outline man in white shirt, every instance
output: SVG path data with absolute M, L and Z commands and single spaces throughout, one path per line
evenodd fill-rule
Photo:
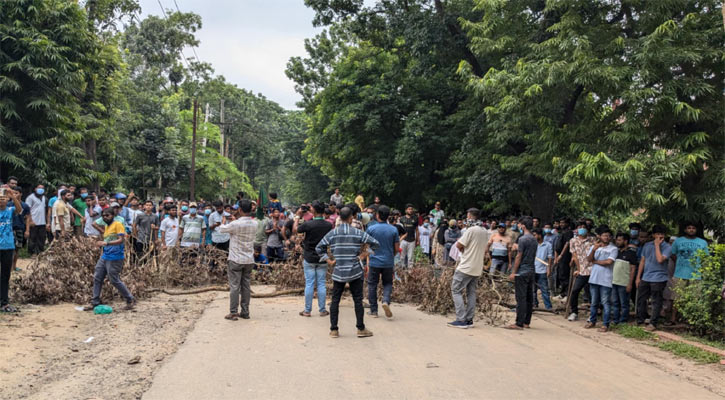
M 39 254 L 44 251 L 45 242 L 47 237 L 46 230 L 46 206 L 47 200 L 44 195 L 45 191 L 44 185 L 38 184 L 33 193 L 27 196 L 25 201 L 31 210 L 29 245 L 28 249 L 31 254 Z
M 257 228 L 257 223 L 251 216 L 252 205 L 248 199 L 242 199 L 239 203 L 238 211 L 240 218 L 226 224 L 226 219 L 219 228 L 219 232 L 230 235 L 228 261 L 229 259 L 228 274 L 230 289 L 230 313 L 224 317 L 229 320 L 236 320 L 240 317 L 244 319 L 249 319 L 249 306 L 251 294 L 251 272 L 254 265 L 254 244 Z M 241 313 L 237 312 L 241 296 Z
M 489 232 L 481 226 L 479 209 L 472 208 L 467 211 L 467 219 L 468 227 L 463 235 L 456 243 L 460 256 L 459 263 L 454 274 L 451 287 L 457 320 L 447 323 L 451 327 L 465 329 L 472 327 L 476 304 L 476 290 L 479 278 L 482 274 L 486 256 L 488 252 Z M 468 300 L 464 306 L 464 291 Z
M 336 188 L 334 194 L 332 194 L 330 198 L 330 202 L 331 204 L 335 204 L 337 206 L 343 203 L 343 198 L 340 192 L 339 188 Z
M 219 229 L 225 216 L 230 216 L 224 210 L 223 203 L 218 200 L 213 203 L 215 210 L 209 217 L 208 229 L 212 230 L 211 237 L 213 245 L 218 248 L 224 251 L 228 251 L 229 247 L 230 235 L 225 233 L 221 233 Z
M 176 245 L 178 239 L 179 229 L 179 222 L 177 214 L 177 205 L 171 205 L 168 210 L 169 216 L 167 217 L 160 223 L 161 241 L 162 248 L 173 247 Z

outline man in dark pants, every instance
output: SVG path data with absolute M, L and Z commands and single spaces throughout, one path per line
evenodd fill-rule
M 383 297 L 382 306 L 386 316 L 389 320 L 393 316 L 390 306 L 391 297 L 393 286 L 394 264 L 394 257 L 399 247 L 400 240 L 397 228 L 389 224 L 387 220 L 390 214 L 390 208 L 384 205 L 378 207 L 376 214 L 376 219 L 378 223 L 368 228 L 367 233 L 379 242 L 380 246 L 374 255 L 370 257 L 370 270 L 368 274 L 368 298 L 370 305 L 370 315 L 374 318 L 378 316 L 377 291 L 379 281 L 382 277 L 383 291 Z
M 571 228 L 571 223 L 568 218 L 565 218 L 560 220 L 559 229 L 559 235 L 556 240 L 554 245 L 555 255 L 555 263 L 557 264 L 556 273 L 556 277 L 559 288 L 559 299 L 567 298 L 569 286 L 570 274 L 571 253 L 569 249 L 569 241 L 573 238 L 574 234 Z
M 21 214 L 22 208 L 19 196 L 5 185 L 0 188 L 0 311 L 5 312 L 17 312 L 17 309 L 9 304 L 9 284 L 11 271 L 15 249 L 15 239 L 12 228 L 13 216 Z M 8 206 L 9 199 L 13 202 L 13 206 Z
M 241 217 L 228 224 L 226 216 L 218 228 L 219 232 L 230 235 L 228 260 L 229 264 L 227 273 L 230 286 L 230 313 L 224 318 L 229 320 L 246 319 L 250 319 L 249 308 L 251 293 L 251 273 L 254 266 L 254 242 L 258 224 L 251 216 L 252 206 L 251 201 L 242 198 L 239 202 L 238 212 Z M 231 215 L 228 219 L 234 219 Z
M 362 302 L 363 296 L 363 269 L 359 258 L 364 258 L 368 255 L 361 251 L 362 246 L 367 243 L 374 252 L 379 246 L 379 242 L 368 234 L 350 225 L 352 221 L 352 210 L 348 207 L 343 207 L 340 212 L 341 225 L 327 233 L 315 248 L 321 262 L 325 262 L 334 267 L 332 275 L 333 285 L 333 291 L 330 309 L 330 320 L 331 324 L 330 335 L 333 339 L 339 337 L 338 323 L 339 303 L 345 286 L 349 284 L 355 306 L 355 311 L 357 323 L 357 337 L 372 337 L 372 332 L 366 329 L 364 323 L 364 310 Z M 333 258 L 328 255 L 329 248 Z
M 593 264 L 588 258 L 588 256 L 594 244 L 593 238 L 589 234 L 586 221 L 579 221 L 577 224 L 577 230 L 576 235 L 569 243 L 569 249 L 572 255 L 572 260 L 576 269 L 573 273 L 574 279 L 570 298 L 566 300 L 569 302 L 570 310 L 569 321 L 576 321 L 578 318 L 578 302 L 580 292 L 587 287 Z
M 519 230 L 524 233 L 518 240 L 518 250 L 511 275 L 509 277 L 509 281 L 514 281 L 516 303 L 516 323 L 504 328 L 519 330 L 530 327 L 531 318 L 533 310 L 533 302 L 535 278 L 535 261 L 538 243 L 532 234 L 533 222 L 530 217 L 524 217 L 519 222 Z
M 653 331 L 657 329 L 657 325 L 661 310 L 663 299 L 663 293 L 669 278 L 668 271 L 668 261 L 671 254 L 671 246 L 664 240 L 666 232 L 666 228 L 661 225 L 655 225 L 652 229 L 653 241 L 646 243 L 643 248 L 637 276 L 636 285 L 638 289 L 637 298 L 637 323 L 642 325 L 645 321 L 647 312 L 647 301 L 652 297 L 652 311 L 649 324 L 645 328 L 646 330 Z

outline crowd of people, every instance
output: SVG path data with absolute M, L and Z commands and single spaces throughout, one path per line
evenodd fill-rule
M 209 246 L 228 252 L 228 275 L 230 287 L 230 310 L 226 320 L 249 319 L 251 272 L 257 266 L 286 261 L 294 252 L 301 252 L 305 286 L 303 317 L 311 317 L 315 290 L 319 315 L 330 317 L 330 337 L 338 337 L 339 301 L 348 285 L 354 302 L 358 338 L 373 335 L 364 325 L 364 288 L 367 283 L 368 316 L 378 318 L 378 286 L 382 284 L 382 309 L 386 317 L 392 319 L 391 298 L 396 269 L 422 264 L 436 268 L 455 268 L 451 288 L 456 317 L 448 326 L 465 329 L 474 326 L 478 280 L 486 272 L 490 278 L 511 280 L 516 298 L 516 321 L 506 328 L 521 330 L 530 327 L 533 309 L 539 306 L 539 291 L 545 309 L 553 310 L 552 298 L 565 303 L 569 322 L 578 320 L 580 296 L 591 305 L 585 328 L 595 328 L 601 318 L 600 331 L 606 332 L 612 324 L 628 322 L 633 304 L 635 322 L 655 331 L 661 323 L 675 323 L 674 287 L 698 278 L 698 250 L 708 252 L 708 245 L 695 223 L 684 223 L 680 237 L 669 236 L 666 227 L 657 224 L 648 229 L 633 221 L 626 232 L 614 232 L 605 224 L 595 225 L 593 219 L 543 221 L 536 217 L 483 218 L 480 210 L 472 208 L 457 216 L 447 214 L 439 201 L 427 213 L 408 203 L 402 212 L 384 205 L 378 196 L 368 205 L 360 192 L 347 203 L 337 188 L 327 202 L 316 201 L 296 207 L 284 207 L 274 192 L 261 204 L 244 198 L 242 192 L 231 202 L 175 199 L 169 196 L 157 201 L 139 198 L 133 191 L 127 194 L 61 184 L 52 194 L 40 183 L 23 200 L 18 180 L 12 176 L 0 189 L 0 311 L 18 312 L 8 299 L 9 280 L 21 248 L 26 247 L 29 255 L 38 255 L 53 241 L 63 242 L 73 236 L 93 238 L 102 251 L 96 266 L 89 310 L 101 304 L 101 288 L 106 277 L 126 301 L 126 309 L 132 309 L 137 301 L 120 279 L 128 244 L 132 258 L 177 247 L 185 249 L 189 257 Z M 327 310 L 327 271 L 332 275 L 332 299 Z

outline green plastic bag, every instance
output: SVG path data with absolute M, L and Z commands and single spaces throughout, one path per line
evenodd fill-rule
M 112 313 L 113 310 L 111 306 L 101 304 L 94 307 L 94 314 L 108 314 Z

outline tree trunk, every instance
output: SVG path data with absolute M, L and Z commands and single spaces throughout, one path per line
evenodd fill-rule
M 551 222 L 554 217 L 554 211 L 557 201 L 557 191 L 555 186 L 537 177 L 530 177 L 528 187 L 529 192 L 527 197 L 529 209 L 531 210 L 533 216 L 540 218 L 541 222 Z
M 88 139 L 84 144 L 84 149 L 86 154 L 86 158 L 92 162 L 91 168 L 94 172 L 98 170 L 97 163 L 97 139 Z M 93 190 L 98 191 L 99 189 L 99 185 L 97 177 L 94 176 L 93 180 L 89 186 L 93 188 Z

